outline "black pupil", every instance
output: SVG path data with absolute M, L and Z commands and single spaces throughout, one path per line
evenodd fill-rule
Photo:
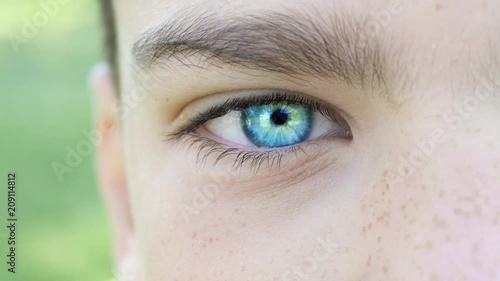
M 276 125 L 281 125 L 285 124 L 288 120 L 288 115 L 289 114 L 283 113 L 281 109 L 278 109 L 273 112 L 271 116 L 271 121 Z

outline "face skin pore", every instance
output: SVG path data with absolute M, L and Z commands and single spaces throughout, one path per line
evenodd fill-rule
M 100 183 L 114 229 L 115 256 L 122 280 L 204 280 L 243 280 L 444 281 L 500 280 L 500 36 L 500 1 L 445 1 L 235 0 L 123 0 L 114 1 L 120 85 L 113 85 L 109 69 L 101 66 L 94 73 L 93 86 L 98 98 L 97 121 L 108 126 L 98 154 Z M 238 123 L 205 126 L 200 123 L 195 135 L 179 133 L 203 113 L 236 97 L 241 98 L 275 92 L 311 100 L 340 114 L 352 135 L 317 138 L 291 147 L 255 147 L 238 139 Z

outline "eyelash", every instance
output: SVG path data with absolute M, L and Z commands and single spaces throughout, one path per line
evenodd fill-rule
M 198 143 L 197 155 L 198 163 L 205 164 L 208 157 L 213 154 L 218 154 L 213 164 L 214 166 L 222 159 L 235 154 L 236 158 L 233 164 L 233 170 L 240 169 L 245 163 L 249 162 L 250 168 L 257 172 L 264 163 L 268 163 L 270 168 L 275 167 L 279 169 L 282 157 L 286 154 L 296 154 L 301 152 L 307 155 L 303 149 L 303 145 L 309 145 L 315 141 L 309 141 L 303 144 L 298 144 L 290 146 L 256 151 L 245 151 L 238 148 L 232 148 L 213 140 L 203 136 L 196 131 L 207 121 L 223 116 L 232 111 L 241 111 L 253 106 L 267 105 L 272 103 L 285 102 L 306 107 L 313 111 L 318 112 L 328 119 L 339 124 L 347 129 L 344 137 L 348 138 L 352 136 L 349 126 L 337 112 L 338 111 L 324 105 L 316 100 L 293 93 L 276 92 L 265 94 L 260 94 L 244 97 L 231 98 L 222 104 L 214 106 L 196 116 L 195 118 L 191 119 L 189 124 L 181 129 L 175 132 L 167 134 L 167 142 L 175 141 L 179 142 L 187 138 L 191 139 L 188 150 Z

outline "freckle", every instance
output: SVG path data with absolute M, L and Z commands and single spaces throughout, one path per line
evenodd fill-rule
M 193 232 L 192 237 L 192 238 L 196 238 L 197 236 L 197 232 Z
M 244 224 L 243 222 L 242 227 L 245 228 L 247 224 L 245 222 Z
M 401 211 L 404 211 L 406 208 L 407 207 L 406 204 L 402 204 L 404 205 L 401 205 Z
M 479 205 L 475 205 L 475 207 L 474 211 L 476 216 L 480 217 L 482 213 L 481 210 L 481 206 Z
M 439 228 L 445 228 L 449 225 L 445 221 L 437 216 L 434 216 L 434 217 L 433 221 L 435 226 Z
M 385 211 L 384 212 L 383 216 L 386 218 L 390 218 L 390 216 L 389 212 Z
M 387 274 L 388 270 L 387 266 L 383 266 L 383 272 Z
M 443 198 L 445 194 L 445 192 L 444 191 L 440 191 L 439 196 L 441 198 Z
M 436 273 L 432 273 L 430 276 L 430 280 L 433 281 L 439 281 L 439 278 Z
M 372 257 L 370 254 L 367 261 L 367 266 L 371 266 Z
M 421 274 L 422 270 L 422 267 L 419 265 L 417 265 L 417 269 Z M 415 261 L 413 261 L 413 264 L 415 264 Z
M 244 272 L 245 270 L 245 266 L 242 266 L 241 268 L 241 272 Z
M 384 170 L 383 175 L 384 177 L 388 176 L 388 171 L 386 170 Z
M 208 242 L 211 244 L 213 242 L 213 238 L 210 238 Z
M 372 227 L 372 223 L 369 223 L 368 225 L 368 229 L 369 231 Z
M 479 250 L 479 245 L 477 242 L 473 244 L 472 249 L 472 253 L 477 253 Z
M 235 213 L 239 211 L 239 208 L 235 208 L 234 211 Z
M 421 189 L 425 191 L 427 187 L 425 186 L 427 185 L 423 185 L 422 184 Z
M 382 238 L 381 236 L 378 236 L 377 241 L 379 244 L 381 242 Z

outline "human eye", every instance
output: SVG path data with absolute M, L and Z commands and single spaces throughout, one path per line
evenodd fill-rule
M 241 96 L 230 98 L 203 111 L 191 119 L 189 123 L 178 131 L 169 135 L 169 139 L 180 139 L 189 138 L 192 146 L 195 142 L 201 145 L 198 150 L 200 156 L 205 159 L 212 153 L 218 153 L 215 163 L 224 157 L 232 155 L 236 157 L 234 165 L 241 166 L 247 161 L 251 161 L 251 165 L 259 165 L 266 160 L 279 165 L 274 159 L 281 159 L 284 155 L 304 150 L 302 146 L 322 140 L 333 139 L 352 139 L 352 134 L 349 126 L 338 110 L 321 101 L 305 95 L 280 91 L 253 91 Z

